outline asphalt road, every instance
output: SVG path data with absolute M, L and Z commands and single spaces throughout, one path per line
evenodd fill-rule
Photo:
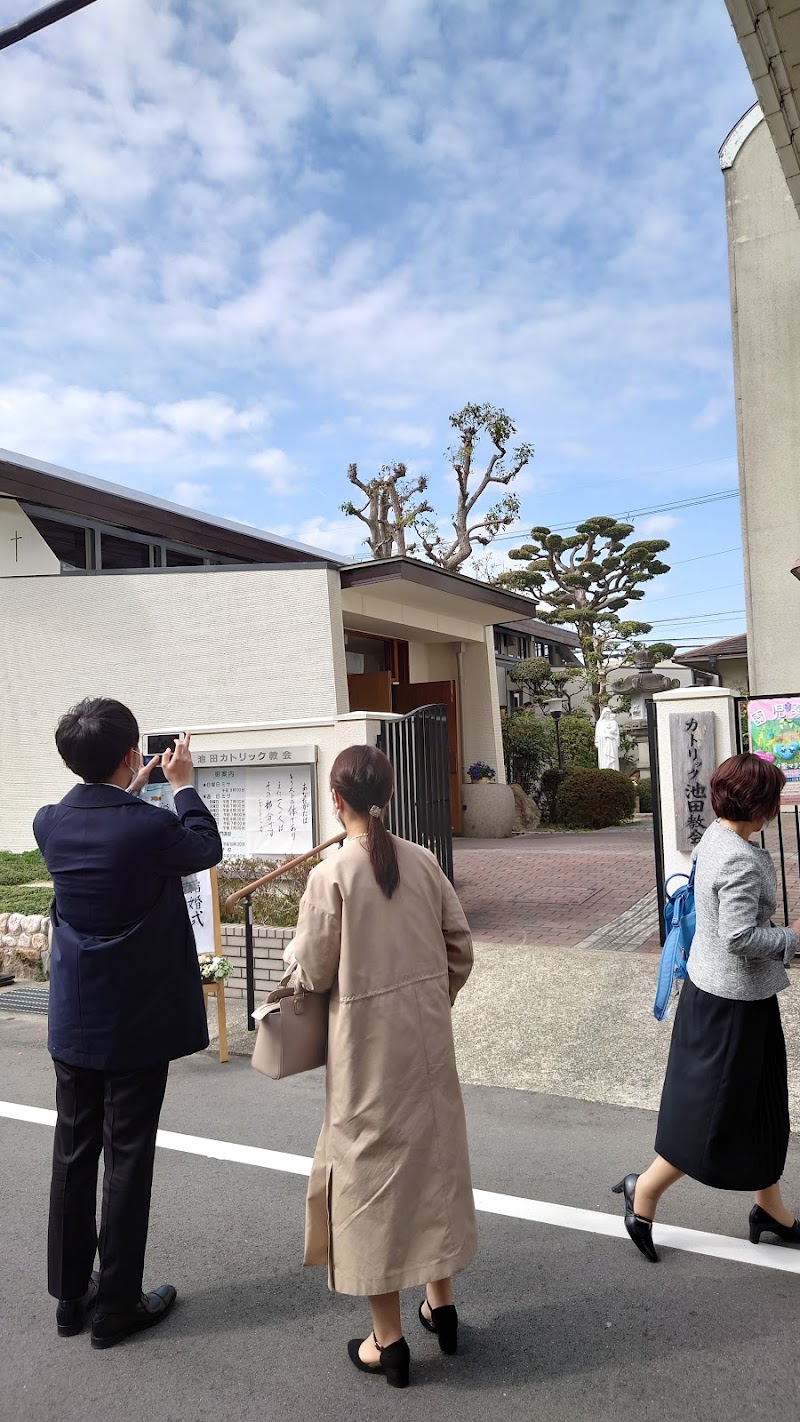
M 343 1351 L 348 1338 L 368 1331 L 365 1302 L 328 1294 L 323 1273 L 300 1268 L 305 1180 L 300 1176 L 166 1150 L 158 1151 L 148 1262 L 149 1283 L 175 1282 L 181 1295 L 173 1317 L 154 1333 L 103 1353 L 92 1351 L 86 1336 L 60 1341 L 45 1286 L 44 1244 L 51 1133 L 47 1126 L 0 1118 L 0 1192 L 3 1250 L 0 1278 L 0 1419 L 4 1422 L 264 1422 L 269 1419 L 369 1422 L 400 1415 L 407 1419 L 541 1419 L 545 1422 L 676 1422 L 798 1417 L 800 1372 L 796 1343 L 800 1276 L 667 1249 L 659 1266 L 648 1265 L 627 1241 L 482 1213 L 480 1258 L 457 1284 L 464 1347 L 456 1359 L 445 1359 L 415 1321 L 417 1298 L 408 1294 L 404 1304 L 413 1356 L 413 1386 L 403 1394 L 354 1372 Z M 630 1168 L 640 1168 L 651 1156 L 654 1118 L 649 1112 L 497 1088 L 466 1089 L 475 1185 L 482 1189 L 602 1211 L 619 1208 L 608 1187 Z M 174 1066 L 161 1123 L 169 1130 L 310 1156 L 323 1112 L 320 1074 L 274 1085 L 253 1073 L 243 1058 L 221 1067 L 207 1054 Z M 54 1094 L 42 1019 L 0 1016 L 0 1098 L 29 1106 L 52 1107 Z M 742 1237 L 746 1234 L 747 1199 L 683 1183 L 664 1204 L 664 1222 Z M 800 1208 L 800 1148 L 792 1143 L 786 1193 Z

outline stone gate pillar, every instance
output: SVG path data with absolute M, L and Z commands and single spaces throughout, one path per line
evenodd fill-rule
M 695 756 L 700 769 L 696 783 L 707 793 L 695 802 L 698 806 L 705 798 L 707 823 L 713 818 L 708 787 L 709 777 L 718 764 L 737 752 L 735 690 L 719 687 L 686 687 L 657 694 L 653 699 L 656 717 L 661 824 L 663 840 L 665 878 L 676 872 L 688 873 L 691 865 L 691 849 L 685 848 L 688 817 L 684 809 L 687 804 L 689 755 Z M 693 720 L 697 722 L 696 733 L 689 729 Z M 695 821 L 696 827 L 703 815 L 699 811 Z M 691 746 L 692 741 L 697 742 L 697 749 Z

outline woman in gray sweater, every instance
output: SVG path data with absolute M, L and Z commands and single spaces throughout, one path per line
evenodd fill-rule
M 799 949 L 800 919 L 785 929 L 770 925 L 776 902 L 776 874 L 770 855 L 750 839 L 778 814 L 785 777 L 776 765 L 753 754 L 739 754 L 722 763 L 711 778 L 711 800 L 717 820 L 707 829 L 695 853 L 696 931 L 676 1014 L 656 1133 L 656 1158 L 644 1174 L 629 1173 L 613 1190 L 625 1196 L 625 1224 L 632 1241 L 650 1261 L 659 1261 L 652 1239 L 652 1224 L 661 1195 L 684 1175 L 719 1189 L 755 1191 L 755 1204 L 750 1214 L 750 1241 L 758 1243 L 763 1232 L 800 1245 L 800 1224 L 783 1203 L 779 1186 L 788 1147 L 789 1123 L 786 1053 L 777 996 L 790 982 L 785 968 Z

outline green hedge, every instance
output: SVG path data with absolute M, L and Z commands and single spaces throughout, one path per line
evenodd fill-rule
M 636 792 L 632 781 L 620 771 L 573 768 L 569 773 L 558 790 L 556 798 L 556 815 L 558 822 L 572 828 L 598 829 L 622 824 L 634 815 Z
M 25 915 L 46 915 L 49 911 L 53 896 L 52 888 L 13 887 L 0 887 L 0 913 L 19 913 Z
M 638 782 L 637 789 L 639 800 L 639 808 L 642 813 L 652 813 L 652 801 L 651 782 L 649 778 L 643 778 Z
M 16 854 L 6 851 L 0 851 L 0 886 L 29 884 L 33 881 L 50 879 L 41 852 L 37 849 Z
M 278 927 L 294 927 L 297 923 L 299 903 L 306 886 L 309 874 L 318 860 L 309 860 L 252 895 L 253 920 L 256 924 Z M 243 857 L 225 860 L 217 868 L 219 889 L 221 920 L 229 923 L 244 922 L 244 905 L 241 901 L 230 915 L 224 909 L 225 899 L 234 891 L 264 875 L 281 862 L 286 863 L 288 859 L 270 862 L 261 857 Z

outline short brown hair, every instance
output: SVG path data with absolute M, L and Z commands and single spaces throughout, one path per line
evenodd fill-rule
M 757 754 L 741 753 L 727 759 L 714 771 L 710 783 L 712 805 L 716 816 L 738 822 L 754 822 L 762 818 L 773 819 L 779 811 L 781 794 L 785 781 L 785 775 L 777 765 Z

